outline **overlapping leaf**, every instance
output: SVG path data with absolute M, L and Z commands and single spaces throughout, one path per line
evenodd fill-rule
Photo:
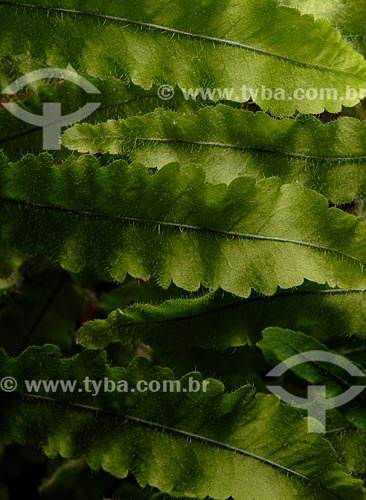
M 123 118 L 136 114 L 152 111 L 158 106 L 181 111 L 191 111 L 200 106 L 199 102 L 194 103 L 185 101 L 182 95 L 177 93 L 174 99 L 167 102 L 160 100 L 156 94 L 156 89 L 147 92 L 140 88 L 133 85 L 128 85 L 116 79 L 103 81 L 88 79 L 101 93 L 94 95 L 87 94 L 75 84 L 68 81 L 61 82 L 56 80 L 51 83 L 41 85 L 39 81 L 27 87 L 20 93 L 5 100 L 11 102 L 16 102 L 23 110 L 36 115 L 43 115 L 43 102 L 54 102 L 61 103 L 63 116 L 77 111 L 88 102 L 100 102 L 100 107 L 84 120 L 94 123 L 106 120 L 111 116 Z M 42 129 L 17 118 L 6 109 L 0 106 L 0 146 L 11 159 L 17 160 L 27 153 L 40 153 L 43 149 Z M 65 150 L 53 154 L 58 160 L 67 157 L 69 151 Z M 34 68 L 39 69 L 39 65 L 35 65 Z
M 365 473 L 365 446 L 366 436 L 365 391 L 344 406 L 336 408 L 342 415 L 337 416 L 328 411 L 327 420 L 327 436 L 337 451 L 346 469 L 359 476 L 364 477 Z M 310 351 L 318 351 L 329 352 L 326 346 L 311 337 L 299 332 L 277 328 L 267 328 L 263 333 L 263 338 L 258 344 L 269 364 L 274 366 L 295 355 Z M 325 386 L 328 398 L 343 393 L 352 386 L 358 383 L 363 384 L 364 380 L 351 377 L 344 368 L 335 364 L 311 361 L 290 368 L 288 373 L 293 372 L 301 379 L 314 386 Z
M 107 270 L 114 279 L 124 281 L 126 274 L 146 280 L 153 276 L 163 288 L 173 283 L 186 290 L 196 291 L 202 286 L 214 289 L 219 288 L 243 297 L 248 297 L 252 289 L 267 295 L 273 295 L 278 287 L 287 288 L 299 285 L 306 279 L 347 289 L 353 288 L 362 290 L 366 288 L 366 247 L 365 222 L 334 208 L 328 209 L 326 201 L 322 196 L 299 185 L 284 185 L 276 178 L 266 179 L 256 183 L 252 177 L 239 177 L 229 185 L 212 186 L 206 183 L 203 170 L 195 166 L 168 165 L 155 174 L 138 164 L 127 165 L 122 159 L 102 168 L 94 157 L 69 158 L 64 164 L 55 166 L 50 155 L 42 154 L 38 158 L 30 155 L 14 165 L 2 157 L 0 167 L 0 223 L 1 237 L 26 252 L 45 254 L 68 270 L 77 272 L 84 268 Z
M 226 99 L 237 102 L 246 102 L 250 97 L 265 110 L 277 115 L 293 115 L 296 110 L 306 113 L 318 113 L 326 109 L 331 112 L 339 112 L 342 105 L 353 106 L 365 95 L 366 79 L 366 64 L 362 57 L 350 47 L 327 21 L 319 20 L 315 22 L 309 17 L 301 17 L 296 10 L 278 6 L 274 0 L 212 0 L 167 2 L 152 5 L 148 2 L 133 3 L 126 1 L 101 4 L 95 1 L 60 0 L 56 2 L 36 0 L 31 3 L 2 0 L 0 4 L 2 17 L 8 20 L 3 26 L 0 47 L 0 58 L 12 54 L 20 54 L 29 50 L 34 57 L 53 67 L 64 67 L 70 64 L 80 73 L 104 79 L 114 76 L 123 79 L 131 79 L 133 83 L 147 89 L 160 84 L 176 85 L 183 90 L 212 89 L 232 89 L 232 96 L 215 94 L 213 100 Z M 335 93 L 330 96 L 321 91 L 332 87 Z M 272 95 L 264 94 L 263 88 L 270 89 Z M 353 96 L 346 88 L 355 90 Z
M 274 366 L 294 355 L 310 351 L 320 351 L 329 352 L 329 350 L 321 343 L 315 339 L 300 332 L 296 332 L 275 327 L 265 329 L 263 333 L 263 338 L 258 344 L 269 364 Z M 290 368 L 296 375 L 310 384 L 320 386 L 326 386 L 329 397 L 340 394 L 357 382 L 357 378 L 351 376 L 342 366 L 336 364 L 313 361 L 300 364 Z M 364 405 L 365 391 L 359 397 L 340 409 L 355 426 L 365 430 L 366 424 Z
M 312 14 L 316 19 L 320 18 L 329 20 L 332 24 L 340 30 L 344 37 L 349 42 L 364 55 L 366 55 L 366 28 L 365 5 L 363 0 L 324 0 L 320 1 L 316 0 L 279 0 L 280 4 L 298 9 L 303 13 Z
M 366 307 L 364 291 L 350 291 L 331 289 L 320 286 L 306 284 L 298 289 L 286 292 L 282 291 L 270 298 L 254 294 L 244 301 L 218 291 L 198 298 L 188 298 L 172 299 L 155 305 L 139 303 L 111 312 L 106 320 L 101 319 L 84 323 L 77 335 L 78 342 L 87 348 L 102 348 L 116 341 L 126 344 L 139 340 L 160 350 L 171 351 L 184 350 L 193 347 L 200 347 L 219 350 L 254 343 L 259 339 L 264 328 L 275 325 L 280 327 L 301 330 L 323 340 L 335 336 L 357 336 L 365 339 Z
M 222 105 L 201 109 L 197 114 L 180 114 L 169 111 L 157 110 L 153 113 L 118 121 L 110 120 L 105 123 L 76 125 L 64 132 L 63 143 L 70 149 L 85 153 L 108 153 L 122 155 L 130 161 L 138 161 L 148 166 L 160 168 L 169 162 L 194 163 L 204 166 L 208 181 L 216 184 L 222 182 L 229 183 L 240 175 L 248 174 L 260 179 L 264 177 L 278 176 L 285 182 L 299 182 L 320 192 L 335 203 L 345 203 L 366 195 L 366 124 L 352 118 L 342 118 L 325 125 L 314 118 L 302 116 L 295 120 L 286 119 L 276 120 L 263 113 L 252 113 Z
M 96 397 L 83 390 L 83 380 L 92 373 L 93 380 L 127 381 L 128 387 L 135 387 L 139 380 L 174 381 L 174 375 L 168 369 L 152 368 L 142 362 L 133 363 L 128 369 L 106 366 L 104 355 L 86 351 L 74 358 L 62 359 L 58 350 L 53 345 L 40 348 L 30 348 L 17 359 L 10 360 L 1 352 L 0 364 L 1 376 L 12 376 L 19 380 L 18 392 L 0 394 L 2 405 L 0 438 L 4 445 L 15 441 L 43 447 L 47 456 L 84 457 L 90 467 L 96 469 L 100 467 L 122 479 L 131 469 L 141 486 L 151 485 L 165 492 L 177 492 L 191 496 L 224 499 L 229 495 L 235 500 L 248 500 L 270 496 L 272 500 L 304 500 L 312 496 L 318 500 L 363 500 L 366 496 L 361 482 L 348 476 L 337 463 L 334 451 L 325 439 L 307 432 L 307 422 L 297 410 L 281 404 L 274 396 L 257 394 L 251 385 L 226 395 L 222 384 L 214 380 L 208 381 L 207 392 L 100 392 Z M 73 394 L 62 392 L 46 393 L 42 390 L 37 394 L 26 392 L 24 380 L 74 379 L 80 389 Z M 189 374 L 181 380 L 181 388 L 189 389 L 189 376 L 200 382 L 199 374 Z
M 159 304 L 165 301 L 175 298 L 193 298 L 201 296 L 203 292 L 199 291 L 194 294 L 192 293 L 188 293 L 174 286 L 171 286 L 167 289 L 163 289 L 150 281 L 146 282 L 133 279 L 130 279 L 110 290 L 106 291 L 101 294 L 99 301 L 99 306 L 108 314 L 116 309 L 126 307 L 135 303 Z
M 366 475 L 366 432 L 348 424 L 346 422 L 344 427 L 340 427 L 329 432 L 327 436 L 333 447 L 336 449 L 338 457 L 344 468 L 355 476 L 365 479 Z

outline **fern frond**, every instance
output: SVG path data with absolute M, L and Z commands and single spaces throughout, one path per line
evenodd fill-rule
M 97 123 L 106 120 L 112 116 L 124 118 L 143 112 L 150 112 L 158 107 L 185 112 L 193 111 L 202 105 L 198 102 L 186 102 L 182 95 L 177 93 L 174 99 L 167 101 L 161 101 L 156 94 L 156 89 L 147 92 L 140 88 L 133 85 L 128 85 L 116 79 L 104 81 L 88 79 L 101 92 L 96 96 L 90 96 L 75 84 L 68 81 L 50 84 L 46 84 L 33 86 L 27 86 L 21 94 L 12 97 L 11 102 L 16 102 L 22 109 L 37 115 L 43 115 L 43 102 L 54 102 L 61 103 L 63 115 L 75 112 L 88 102 L 101 102 L 100 107 L 84 120 L 92 123 Z M 43 145 L 42 129 L 18 119 L 5 108 L 0 108 L 0 146 L 11 160 L 20 159 L 25 153 L 38 153 L 42 151 Z M 68 152 L 65 148 L 62 152 L 52 153 L 58 160 L 68 156 Z
M 96 158 L 89 156 L 77 158 L 72 156 L 61 165 L 53 165 L 51 155 L 41 154 L 38 158 L 30 155 L 13 164 L 2 157 L 0 161 L 0 237 L 24 251 L 48 256 L 68 270 L 78 272 L 84 268 L 106 270 L 116 281 L 124 281 L 126 274 L 146 280 L 153 276 L 164 289 L 172 283 L 188 291 L 198 290 L 202 286 L 213 289 L 221 288 L 242 297 L 248 297 L 252 289 L 267 295 L 273 295 L 278 287 L 288 288 L 300 285 L 305 279 L 346 289 L 366 289 L 366 249 L 365 222 L 334 208 L 328 209 L 326 200 L 319 194 L 295 184 L 284 185 L 276 178 L 265 179 L 257 183 L 250 177 L 239 177 L 229 185 L 212 186 L 206 183 L 203 170 L 195 166 L 168 165 L 153 175 L 143 165 L 133 164 L 129 166 L 121 159 L 101 168 Z
M 101 348 L 116 342 L 128 344 L 138 340 L 152 346 L 159 351 L 172 351 L 185 350 L 195 347 L 218 350 L 252 344 L 259 340 L 262 330 L 273 325 L 294 330 L 301 330 L 322 340 L 339 336 L 357 336 L 365 339 L 366 307 L 366 292 L 331 289 L 321 286 L 307 284 L 294 290 L 279 292 L 270 298 L 254 294 L 244 301 L 218 291 L 198 298 L 181 298 L 169 300 L 156 305 L 137 303 L 110 313 L 106 319 L 100 319 L 84 323 L 77 333 L 77 342 L 88 348 Z
M 281 362 L 285 361 L 296 354 L 300 354 L 310 351 L 315 351 L 330 352 L 325 345 L 312 337 L 302 333 L 276 327 L 269 327 L 263 331 L 263 338 L 258 343 L 258 347 L 261 349 L 266 360 L 271 366 L 275 366 Z M 327 397 L 337 396 L 352 386 L 357 385 L 355 382 L 356 378 L 348 373 L 341 364 L 319 362 L 315 361 L 309 361 L 289 368 L 289 372 L 293 372 L 301 379 L 310 385 L 321 386 L 326 386 L 327 390 Z M 366 431 L 365 391 L 356 397 L 358 398 L 337 409 L 356 427 Z M 347 358 L 343 357 L 346 362 Z
M 344 38 L 357 50 L 366 57 L 366 30 L 365 5 L 362 0 L 324 0 L 320 1 L 316 0 L 279 0 L 279 4 L 298 9 L 303 13 L 312 15 L 317 19 L 328 19 L 334 26 L 340 30 Z
M 365 455 L 366 431 L 365 393 L 363 392 L 354 400 L 343 406 L 329 412 L 327 416 L 327 437 L 335 448 L 342 464 L 349 472 L 360 477 L 365 477 Z M 314 351 L 330 352 L 325 345 L 313 338 L 297 331 L 286 330 L 279 328 L 267 328 L 263 333 L 263 338 L 258 344 L 269 364 L 274 367 L 279 363 L 286 360 L 296 354 L 300 354 L 309 351 Z M 351 376 L 341 367 L 331 363 L 313 362 L 307 362 L 289 369 L 288 373 L 293 372 L 308 385 L 325 386 L 328 398 L 341 394 L 355 384 L 357 379 Z
M 276 120 L 263 113 L 253 113 L 221 105 L 202 109 L 196 114 L 181 114 L 159 109 L 148 115 L 131 117 L 125 120 L 110 120 L 105 123 L 74 125 L 63 134 L 63 144 L 70 149 L 85 153 L 106 153 L 122 155 L 130 161 L 138 161 L 148 166 L 160 168 L 169 162 L 195 163 L 204 167 L 208 181 L 214 183 L 229 183 L 240 175 L 252 175 L 259 179 L 278 175 L 285 183 L 298 182 L 318 191 L 335 203 L 344 203 L 366 196 L 366 123 L 347 117 L 325 124 L 310 116 L 301 116 L 294 120 L 287 119 Z
M 0 393 L 1 409 L 0 439 L 3 444 L 16 442 L 41 447 L 48 456 L 83 457 L 92 469 L 101 468 L 120 478 L 125 478 L 130 470 L 141 486 L 151 485 L 166 493 L 172 492 L 200 498 L 208 496 L 218 499 L 250 500 L 269 497 L 273 500 L 307 500 L 312 497 L 318 500 L 365 500 L 366 494 L 361 482 L 344 473 L 336 461 L 334 450 L 324 438 L 308 432 L 308 421 L 298 410 L 283 404 L 274 396 L 257 394 L 252 386 L 246 386 L 230 394 L 225 394 L 223 384 L 212 379 L 207 381 L 206 392 L 100 392 L 95 396 L 85 391 L 72 393 L 35 391 L 27 392 L 24 380 L 75 380 L 79 389 L 85 387 L 82 380 L 91 375 L 94 380 L 126 381 L 129 387 L 136 387 L 138 380 L 163 382 L 176 379 L 171 371 L 163 368 L 151 368 L 142 360 L 132 363 L 128 369 L 107 366 L 104 354 L 87 351 L 73 358 L 61 358 L 59 351 L 53 346 L 30 348 L 16 359 L 9 359 L 2 350 L 0 357 L 0 376 L 14 376 L 20 383 L 15 393 Z M 181 388 L 188 390 L 189 377 L 201 382 L 200 374 L 190 373 L 181 379 Z
M 366 93 L 366 64 L 363 58 L 348 45 L 327 21 L 315 21 L 308 16 L 301 17 L 298 11 L 285 7 L 278 7 L 274 0 L 229 0 L 202 0 L 188 3 L 183 0 L 151 4 L 147 2 L 134 3 L 127 1 L 100 4 L 92 0 L 84 1 L 82 5 L 77 0 L 35 0 L 31 3 L 8 0 L 0 0 L 0 11 L 3 18 L 7 19 L 0 42 L 0 57 L 30 51 L 32 56 L 53 67 L 66 67 L 69 63 L 80 73 L 104 79 L 114 76 L 148 89 L 155 85 L 168 84 L 186 90 L 193 88 L 233 88 L 232 95 L 223 99 L 244 103 L 251 97 L 261 108 L 279 116 L 293 115 L 297 109 L 302 113 L 339 112 L 342 106 L 354 106 Z M 323 92 L 307 96 L 306 89 L 335 89 L 331 96 Z M 261 95 L 262 86 L 272 90 L 272 96 Z M 295 94 L 298 89 L 306 91 L 299 99 Z M 274 89 L 283 89 L 283 95 L 273 94 Z M 346 88 L 353 88 L 354 96 Z M 216 95 L 214 101 L 223 98 Z

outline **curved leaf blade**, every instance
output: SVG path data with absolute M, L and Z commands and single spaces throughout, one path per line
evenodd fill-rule
M 36 0 L 31 4 L 2 0 L 0 4 L 2 15 L 7 19 L 0 45 L 0 58 L 10 54 L 19 54 L 29 50 L 33 56 L 50 66 L 64 67 L 70 64 L 79 72 L 103 79 L 113 76 L 131 81 L 145 89 L 150 89 L 153 85 L 170 84 L 184 90 L 199 88 L 234 89 L 228 100 L 245 102 L 251 97 L 263 109 L 280 116 L 293 115 L 297 109 L 302 113 L 339 112 L 342 106 L 354 106 L 366 93 L 366 64 L 362 57 L 349 46 L 328 22 L 300 16 L 297 10 L 277 6 L 275 0 L 260 0 L 254 3 L 250 0 L 212 1 L 203 0 L 187 5 L 185 1 L 157 4 L 153 8 L 149 2 L 139 2 L 138 6 L 130 2 L 106 3 L 101 6 L 94 1 L 83 2 L 82 10 L 77 0 L 52 2 L 45 0 Z M 318 90 L 332 87 L 336 93 L 319 92 L 309 98 L 306 93 L 309 88 Z M 272 96 L 262 95 L 262 87 L 272 90 Z M 283 94 L 274 96 L 275 89 L 283 89 Z M 300 97 L 296 93 L 299 88 L 305 91 Z M 353 96 L 347 89 L 353 88 Z
M 323 0 L 320 2 L 316 0 L 279 0 L 279 4 L 298 9 L 303 13 L 309 14 L 313 15 L 316 19 L 328 19 L 334 26 L 340 30 L 344 38 L 357 50 L 366 56 L 366 33 L 365 6 L 362 0 Z
M 364 500 L 366 494 L 361 481 L 349 477 L 336 462 L 335 453 L 327 441 L 317 435 L 307 433 L 307 421 L 296 409 L 284 405 L 275 397 L 256 393 L 252 386 L 246 386 L 231 394 L 225 394 L 221 383 L 211 379 L 207 386 L 207 392 L 113 393 L 100 392 L 97 396 L 77 391 L 74 395 L 60 392 L 32 394 L 26 392 L 21 382 L 17 393 L 2 393 L 1 437 L 2 443 L 19 442 L 41 446 L 48 456 L 78 457 L 82 455 L 93 470 L 100 467 L 121 479 L 132 469 L 140 486 L 153 485 L 165 493 L 174 492 L 202 498 L 208 496 L 219 499 L 247 500 L 270 497 L 274 500 L 307 500 L 310 495 L 320 500 Z M 79 384 L 92 372 L 95 380 L 127 381 L 129 387 L 134 387 L 138 380 L 175 380 L 171 371 L 156 367 L 152 369 L 142 362 L 136 362 L 127 369 L 106 366 L 104 354 L 85 352 L 73 358 L 62 359 L 58 350 L 51 345 L 40 348 L 30 348 L 18 358 L 10 360 L 2 351 L 0 359 L 1 376 L 10 375 L 18 379 L 55 380 L 73 379 Z M 200 382 L 199 374 L 189 374 L 181 380 L 181 387 L 188 388 L 189 375 Z M 176 460 L 170 460 L 173 448 Z
M 300 332 L 295 332 L 291 330 L 272 327 L 263 330 L 263 339 L 256 344 L 261 349 L 266 360 L 271 366 L 275 366 L 280 363 L 295 355 L 310 351 L 315 351 L 330 352 L 326 346 L 317 340 Z M 309 384 L 316 386 L 325 386 L 327 391 L 327 397 L 337 396 L 354 385 L 363 385 L 364 380 L 361 376 L 359 380 L 351 375 L 342 367 L 336 364 L 313 361 L 308 361 L 288 369 Z M 364 409 L 365 392 L 362 392 L 357 398 L 352 400 L 345 405 L 337 409 L 355 426 L 363 430 L 366 430 L 365 407 Z M 344 361 L 349 361 L 344 356 L 343 356 Z
M 76 125 L 64 132 L 62 142 L 69 149 L 84 153 L 106 153 L 122 155 L 129 161 L 137 161 L 151 167 L 162 168 L 165 164 L 176 161 L 180 163 L 195 163 L 204 167 L 208 181 L 214 184 L 223 182 L 228 184 L 240 175 L 253 175 L 259 180 L 264 177 L 279 176 L 285 183 L 298 182 L 318 191 L 335 203 L 344 203 L 366 196 L 366 124 L 358 120 L 345 117 L 325 125 L 315 118 L 301 116 L 294 120 L 287 119 L 276 120 L 263 113 L 253 113 L 221 105 L 201 109 L 195 114 L 181 114 L 160 109 L 143 116 L 134 116 L 124 120 L 110 120 L 105 123 Z
M 87 94 L 77 85 L 68 81 L 41 84 L 39 81 L 26 87 L 21 93 L 11 97 L 11 102 L 15 102 L 26 111 L 38 115 L 43 115 L 43 103 L 55 102 L 61 103 L 63 116 L 75 112 L 89 102 L 101 102 L 100 107 L 84 120 L 92 123 L 96 123 L 106 120 L 112 116 L 122 118 L 126 118 L 142 112 L 151 112 L 158 107 L 186 112 L 192 111 L 200 106 L 200 102 L 189 102 L 184 100 L 183 96 L 177 93 L 174 99 L 163 101 L 157 97 L 156 88 L 147 92 L 142 89 L 131 84 L 127 84 L 117 79 L 102 81 L 89 78 L 88 81 L 94 85 L 101 93 L 94 95 Z M 6 109 L 0 107 L 0 146 L 4 151 L 7 157 L 15 161 L 28 153 L 40 154 L 43 149 L 43 132 L 42 128 L 29 124 L 17 118 Z M 53 156 L 59 160 L 68 157 L 68 151 L 64 148 L 59 152 L 53 152 Z M 22 75 L 19 69 L 13 79 L 6 79 L 8 85 Z M 40 64 L 33 63 L 32 70 L 40 69 Z
M 346 337 L 357 336 L 365 339 L 366 305 L 366 292 L 331 289 L 310 283 L 291 291 L 280 291 L 270 298 L 254 294 L 244 301 L 218 291 L 198 298 L 180 298 L 167 300 L 155 305 L 138 303 L 111 312 L 106 319 L 100 319 L 84 323 L 76 334 L 77 342 L 84 347 L 95 349 L 105 347 L 112 343 L 129 344 L 138 340 L 151 346 L 158 351 L 183 351 L 195 347 L 219 350 L 256 343 L 260 339 L 262 331 L 266 328 L 275 325 L 279 327 L 302 331 L 324 341 L 332 337 Z
M 116 281 L 124 281 L 126 274 L 146 280 L 154 277 L 164 289 L 172 283 L 188 291 L 198 290 L 201 286 L 228 291 L 242 297 L 248 297 L 252 289 L 267 295 L 273 295 L 278 287 L 288 288 L 300 285 L 305 279 L 346 289 L 366 289 L 366 247 L 365 222 L 334 208 L 328 209 L 327 202 L 321 195 L 295 184 L 283 185 L 277 178 L 265 179 L 256 184 L 252 177 L 239 177 L 228 186 L 206 184 L 203 170 L 195 166 L 168 165 L 153 175 L 142 165 L 128 165 L 121 159 L 101 168 L 95 157 L 70 157 L 63 164 L 54 166 L 50 155 L 44 153 L 38 157 L 29 155 L 17 163 L 9 163 L 3 156 L 0 166 L 0 237 L 22 250 L 48 256 L 68 270 L 78 272 L 84 268 L 106 270 Z

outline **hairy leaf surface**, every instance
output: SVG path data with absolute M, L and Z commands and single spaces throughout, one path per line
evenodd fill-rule
M 366 432 L 355 427 L 346 424 L 343 428 L 341 426 L 339 429 L 331 430 L 327 436 L 333 447 L 336 449 L 338 457 L 344 468 L 355 476 L 365 479 L 366 475 Z
M 181 298 L 169 300 L 156 305 L 140 303 L 111 312 L 106 320 L 101 319 L 84 323 L 77 334 L 77 341 L 85 347 L 92 348 L 102 348 L 116 341 L 126 344 L 139 340 L 160 350 L 173 351 L 199 347 L 218 350 L 254 343 L 259 339 L 264 328 L 275 325 L 284 328 L 298 329 L 323 340 L 335 336 L 357 336 L 365 338 L 366 309 L 366 293 L 362 291 L 345 291 L 307 284 L 289 292 L 281 291 L 270 298 L 254 294 L 245 301 L 220 292 L 211 293 L 198 298 Z
M 331 112 L 339 112 L 342 105 L 353 106 L 366 94 L 366 64 L 362 57 L 350 47 L 327 21 L 315 21 L 307 16 L 301 18 L 297 10 L 277 6 L 275 0 L 202 0 L 189 3 L 182 1 L 151 4 L 145 1 L 137 4 L 126 1 L 100 4 L 96 1 L 59 0 L 55 3 L 48 0 L 35 0 L 31 3 L 2 0 L 0 4 L 2 17 L 6 18 L 0 45 L 0 58 L 10 54 L 20 54 L 29 50 L 33 56 L 54 67 L 64 67 L 70 64 L 79 72 L 103 79 L 113 76 L 123 79 L 131 79 L 133 83 L 147 89 L 160 84 L 176 85 L 183 90 L 196 89 L 232 89 L 232 96 L 208 96 L 216 100 L 225 99 L 237 102 L 245 102 L 251 97 L 258 105 L 276 115 L 293 115 L 296 110 L 306 113 L 318 113 L 326 109 Z M 337 95 L 329 96 L 321 91 L 309 98 L 305 92 L 309 89 L 334 88 Z M 262 87 L 272 90 L 272 96 L 262 95 Z M 353 96 L 346 90 L 348 86 L 356 91 Z M 275 89 L 282 89 L 281 95 L 274 95 Z M 301 96 L 295 93 L 302 88 Z
M 100 107 L 84 120 L 92 123 L 96 123 L 107 120 L 111 116 L 125 118 L 142 112 L 147 113 L 158 107 L 187 112 L 192 111 L 202 105 L 198 102 L 191 102 L 185 101 L 182 95 L 177 93 L 174 99 L 167 101 L 162 101 L 156 94 L 156 88 L 147 92 L 140 88 L 133 85 L 128 85 L 116 79 L 104 81 L 88 79 L 101 93 L 94 95 L 87 94 L 77 85 L 68 81 L 40 85 L 34 86 L 28 86 L 21 92 L 11 98 L 10 102 L 15 102 L 24 110 L 37 115 L 43 115 L 43 103 L 48 102 L 61 103 L 63 115 L 75 112 L 88 102 L 101 102 Z M 0 146 L 8 157 L 14 160 L 20 159 L 25 153 L 40 153 L 43 149 L 42 129 L 17 118 L 6 109 L 0 107 Z M 53 156 L 58 160 L 68 156 L 68 151 L 64 148 L 59 152 L 53 152 Z
M 299 9 L 302 13 L 311 14 L 317 19 L 327 19 L 337 28 L 341 31 L 345 39 L 365 56 L 366 54 L 366 28 L 365 5 L 362 0 L 279 0 L 279 4 Z
M 334 208 L 328 209 L 327 202 L 321 195 L 295 184 L 282 186 L 279 179 L 271 178 L 256 183 L 252 177 L 239 177 L 229 185 L 212 186 L 206 183 L 203 170 L 195 166 L 168 165 L 153 175 L 143 166 L 136 164 L 128 165 L 121 159 L 101 168 L 96 158 L 88 156 L 79 158 L 71 157 L 63 164 L 54 166 L 50 155 L 44 153 L 38 157 L 29 155 L 16 164 L 10 163 L 3 157 L 0 164 L 0 222 L 1 238 L 15 244 L 21 251 L 45 254 L 68 270 L 77 272 L 85 268 L 107 270 L 116 281 L 123 281 L 127 274 L 145 280 L 155 278 L 165 289 L 172 283 L 185 290 L 194 291 L 202 286 L 214 289 L 219 288 L 243 297 L 249 297 L 252 288 L 266 295 L 273 295 L 278 287 L 288 288 L 302 284 L 304 279 L 347 289 L 366 289 L 366 249 L 365 222 Z
M 93 469 L 101 468 L 122 479 L 131 469 L 141 486 L 152 485 L 165 492 L 178 492 L 201 498 L 208 496 L 219 499 L 249 500 L 271 496 L 271 500 L 307 500 L 312 497 L 318 500 L 363 500 L 366 496 L 361 482 L 348 476 L 337 463 L 334 451 L 325 439 L 307 432 L 307 420 L 296 409 L 283 405 L 276 397 L 255 393 L 254 387 L 246 386 L 231 394 L 225 394 L 222 383 L 211 379 L 205 392 L 114 393 L 101 391 L 96 397 L 87 392 L 46 394 L 41 390 L 39 394 L 26 393 L 24 386 L 21 382 L 17 393 L 0 393 L 2 404 L 0 436 L 3 443 L 20 442 L 42 447 L 47 455 L 53 457 L 59 454 L 65 458 L 82 456 Z M 106 366 L 103 354 L 85 351 L 74 358 L 62 359 L 58 350 L 51 345 L 40 348 L 30 348 L 18 358 L 9 360 L 2 350 L 0 360 L 1 376 L 13 376 L 20 381 L 24 379 L 74 379 L 82 386 L 82 381 L 92 373 L 95 380 L 125 380 L 133 388 L 139 380 L 175 380 L 171 370 L 149 367 L 145 362 L 136 362 L 127 369 Z M 181 387 L 188 388 L 188 375 L 181 380 Z M 198 373 L 189 375 L 200 382 Z
M 150 114 L 130 117 L 126 120 L 110 120 L 105 123 L 75 125 L 63 134 L 63 144 L 70 149 L 85 153 L 108 153 L 122 155 L 130 161 L 138 161 L 148 166 L 160 168 L 169 162 L 194 163 L 204 166 L 208 181 L 214 183 L 229 183 L 238 176 L 248 174 L 260 179 L 264 177 L 278 176 L 285 182 L 299 182 L 318 191 L 335 203 L 345 203 L 366 195 L 366 124 L 355 119 L 345 117 L 325 125 L 315 118 L 301 116 L 295 120 L 286 119 L 276 120 L 263 113 L 254 113 L 220 105 L 202 109 L 196 114 L 181 114 L 160 109 Z

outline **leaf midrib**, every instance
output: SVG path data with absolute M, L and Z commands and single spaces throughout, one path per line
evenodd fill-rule
M 265 301 L 267 302 L 276 299 L 287 298 L 316 295 L 339 295 L 362 294 L 366 294 L 366 290 L 327 289 L 314 291 L 310 290 L 298 291 L 287 291 L 270 296 L 260 296 L 237 301 L 232 303 L 221 306 L 216 306 L 210 309 L 185 316 L 176 316 L 172 318 L 153 320 L 147 320 L 131 322 L 126 322 L 121 325 L 123 328 L 131 326 L 135 327 L 145 325 L 171 323 L 195 319 L 203 316 L 207 316 L 229 310 L 247 306 L 250 307 L 251 304 L 258 302 Z M 134 305 L 130 305 L 123 309 L 119 308 L 117 310 L 123 314 L 133 310 Z M 176 298 L 178 299 L 170 299 L 154 306 L 153 307 L 157 309 L 165 303 L 168 302 L 184 300 L 185 299 Z M 197 300 L 205 298 L 205 294 L 197 299 L 190 299 L 193 300 Z M 136 303 L 137 306 L 146 304 L 143 303 Z M 215 292 L 210 294 L 213 296 Z M 110 314 L 113 314 L 113 310 Z
M 366 161 L 366 156 L 332 157 L 325 157 L 313 155 L 309 155 L 272 150 L 240 145 L 241 144 L 222 143 L 214 141 L 191 141 L 152 137 L 120 136 L 108 134 L 103 134 L 103 140 L 118 140 L 122 141 L 125 139 L 130 139 L 134 141 L 146 142 L 167 143 L 196 146 L 201 147 L 215 147 L 225 149 L 225 148 L 247 152 L 255 152 L 267 154 L 270 154 L 309 161 L 313 160 L 322 161 L 330 163 L 335 162 L 337 163 L 342 162 L 359 162 Z M 93 144 L 96 141 L 90 140 Z M 92 126 L 99 126 L 96 124 Z
M 331 495 L 337 499 L 341 500 L 343 499 L 320 483 L 304 475 L 282 465 L 267 458 L 228 444 L 221 441 L 218 441 L 210 438 L 174 427 L 169 426 L 130 415 L 107 409 L 89 405 L 67 401 L 63 401 L 47 396 L 17 392 L 25 402 L 34 400 L 46 404 L 51 403 L 63 407 L 72 407 L 77 410 L 95 414 L 99 414 L 107 416 L 120 418 L 144 427 L 148 427 L 192 440 L 198 441 L 202 443 L 241 455 L 261 462 L 285 474 L 288 474 L 299 480 L 310 482 Z
M 324 71 L 338 74 L 343 76 L 348 75 L 355 76 L 354 73 L 347 72 L 337 69 L 324 66 L 301 62 L 269 51 L 238 42 L 196 33 L 192 33 L 174 28 L 146 22 L 97 13 L 78 10 L 76 9 L 69 9 L 57 7 L 44 6 L 15 2 L 11 0 L 0 0 L 0 5 L 44 11 L 89 17 L 122 24 L 139 26 L 147 29 L 180 35 L 189 38 L 203 40 L 224 45 L 228 45 L 246 50 L 287 62 L 300 67 L 319 71 Z
M 66 214 L 95 218 L 102 218 L 117 221 L 128 224 L 145 225 L 152 225 L 160 228 L 160 226 L 176 229 L 180 231 L 185 230 L 195 232 L 204 232 L 216 234 L 227 237 L 242 239 L 267 241 L 297 245 L 314 249 L 314 250 L 331 253 L 338 256 L 355 262 L 363 268 L 366 263 L 353 256 L 336 249 L 331 248 L 313 243 L 278 237 L 250 234 L 224 230 L 201 226 L 188 225 L 188 224 L 131 217 L 114 215 L 77 210 L 63 207 L 31 202 L 12 198 L 0 197 L 0 202 L 25 206 L 30 208 L 62 212 Z

